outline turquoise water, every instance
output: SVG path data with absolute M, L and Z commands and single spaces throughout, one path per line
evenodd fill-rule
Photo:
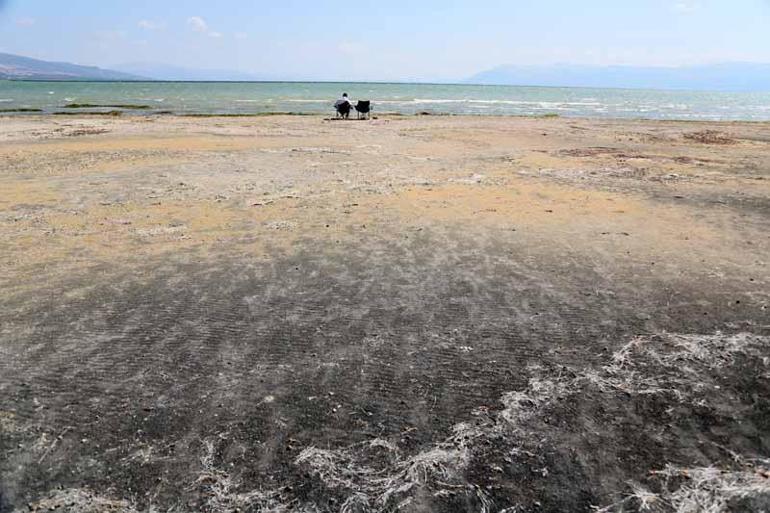
M 294 112 L 328 114 L 332 112 L 332 103 L 343 92 L 348 92 L 352 99 L 370 99 L 376 112 L 490 115 L 536 115 L 555 114 L 568 117 L 636 118 L 710 120 L 770 120 L 770 93 L 739 93 L 536 87 L 367 83 L 200 83 L 154 82 L 22 82 L 0 81 L 0 111 L 19 109 L 41 109 L 45 112 L 74 111 L 63 107 L 69 103 L 92 104 L 140 104 L 150 108 L 143 110 L 127 110 L 127 113 L 140 114 L 167 112 L 186 114 Z

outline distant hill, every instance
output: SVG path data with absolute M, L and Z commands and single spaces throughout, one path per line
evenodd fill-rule
M 61 62 L 51 62 L 10 54 L 0 53 L 0 79 L 29 80 L 144 80 L 141 76 L 89 66 L 84 66 Z
M 115 66 L 118 69 L 124 72 L 148 77 L 155 80 L 178 81 L 254 81 L 271 80 L 271 77 L 233 70 L 215 69 L 196 69 L 157 63 L 129 63 Z
M 464 82 L 475 84 L 513 85 L 532 86 L 622 88 L 733 91 L 770 91 L 770 64 L 740 63 L 727 63 L 725 64 L 678 67 L 649 67 L 615 66 L 602 67 L 573 65 L 530 66 L 506 65 L 482 72 L 469 78 Z

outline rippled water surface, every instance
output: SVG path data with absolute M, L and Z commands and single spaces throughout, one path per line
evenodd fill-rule
M 496 86 L 362 83 L 200 83 L 178 82 L 18 82 L 0 81 L 0 111 L 7 113 L 21 109 L 39 109 L 45 112 L 74 112 L 81 110 L 117 109 L 135 113 L 240 114 L 282 112 L 307 113 L 326 113 L 332 111 L 332 103 L 343 91 L 348 92 L 353 100 L 366 99 L 373 101 L 375 112 L 496 115 L 540 115 L 557 114 L 561 116 L 629 118 L 718 120 L 770 120 L 770 93 L 742 93 Z M 67 108 L 73 104 L 97 105 L 102 107 Z

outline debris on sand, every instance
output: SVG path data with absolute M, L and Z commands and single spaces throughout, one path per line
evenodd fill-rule
M 548 495 L 547 481 L 565 470 L 548 464 L 554 458 L 543 454 L 563 445 L 562 437 L 572 430 L 587 431 L 587 426 L 558 427 L 549 419 L 559 418 L 559 408 L 572 409 L 586 397 L 599 396 L 644 402 L 654 395 L 667 404 L 718 412 L 729 397 L 717 384 L 718 374 L 738 362 L 753 359 L 764 361 L 770 339 L 748 334 L 716 335 L 665 334 L 635 338 L 616 352 L 604 366 L 577 371 L 562 369 L 556 374 L 536 367 L 526 389 L 507 393 L 501 399 L 503 410 L 474 414 L 474 421 L 456 424 L 449 437 L 410 456 L 390 441 L 378 439 L 336 449 L 304 448 L 293 463 L 327 490 L 328 495 L 341 498 L 343 511 L 395 511 L 405 509 L 433 508 L 437 505 L 470 504 L 478 511 L 529 510 L 537 503 L 531 495 L 497 497 L 471 477 L 473 469 L 483 468 L 488 480 L 490 472 L 505 473 L 504 465 L 527 467 L 527 474 L 539 476 Z M 723 471 L 710 467 L 687 469 L 663 462 L 646 475 L 665 482 L 656 494 L 629 480 L 630 493 L 614 490 L 620 501 L 596 511 L 723 512 L 735 500 L 760 500 L 770 492 L 770 474 L 764 461 L 751 468 Z
M 71 137 L 74 137 L 90 135 L 95 135 L 109 133 L 110 130 L 99 128 L 90 128 L 82 128 L 73 130 L 69 132 L 65 132 L 63 135 Z
M 692 512 L 725 513 L 735 511 L 766 511 L 770 503 L 770 459 L 738 464 L 732 469 L 720 469 L 713 466 L 696 468 L 687 468 L 668 465 L 663 470 L 650 472 L 662 491 L 656 493 L 637 483 L 630 483 L 631 491 L 625 498 L 615 504 L 596 510 L 597 513 L 612 513 L 626 511 L 646 511 L 656 513 L 688 513 Z
M 594 510 L 605 513 L 644 511 L 665 513 L 765 511 L 770 497 L 770 462 L 732 453 L 729 447 L 713 446 L 730 457 L 705 461 L 695 457 L 690 467 L 675 443 L 661 446 L 661 459 L 625 467 L 618 463 L 620 454 L 638 454 L 620 442 L 629 427 L 611 420 L 620 412 L 653 407 L 679 411 L 679 416 L 710 415 L 714 418 L 735 417 L 742 389 L 732 389 L 731 379 L 748 366 L 767 370 L 770 338 L 751 334 L 663 334 L 636 337 L 618 349 L 600 366 L 572 370 L 563 366 L 531 367 L 527 386 L 502 395 L 499 408 L 479 408 L 451 428 L 447 437 L 411 450 L 383 437 L 335 448 L 305 447 L 292 459 L 293 470 L 267 488 L 257 488 L 220 459 L 217 439 L 203 440 L 199 468 L 186 489 L 193 494 L 196 510 L 210 512 L 291 512 L 328 511 L 333 499 L 335 512 L 446 511 L 563 511 L 581 501 L 572 511 Z M 32 511 L 139 513 L 137 505 L 128 499 L 112 500 L 86 489 L 65 489 L 27 506 Z M 659 419 L 645 418 L 643 422 L 654 432 L 676 417 L 661 413 Z M 646 439 L 646 451 L 656 452 L 654 439 Z M 301 491 L 309 487 L 316 491 L 310 496 Z M 580 483 L 572 485 L 575 475 L 582 475 Z M 609 465 L 605 471 L 585 473 Z
M 117 513 L 140 513 L 130 502 L 123 500 L 114 500 L 99 496 L 88 490 L 75 488 L 56 491 L 47 498 L 27 504 L 27 510 L 31 512 L 42 512 L 55 511 L 63 513 L 102 513 L 106 512 Z M 21 513 L 21 509 L 13 513 Z
M 467 496 L 478 503 L 479 511 L 490 511 L 491 501 L 482 490 L 466 483 L 463 474 L 470 460 L 470 443 L 482 434 L 468 424 L 462 423 L 455 426 L 451 437 L 435 446 L 410 457 L 406 457 L 391 443 L 378 439 L 337 450 L 327 450 L 311 447 L 304 449 L 295 460 L 295 464 L 317 478 L 330 490 L 347 497 L 342 511 L 386 511 L 399 510 L 415 501 L 425 493 L 438 497 L 452 495 Z M 359 507 L 364 509 L 354 509 L 354 503 Z
M 295 222 L 284 220 L 277 220 L 264 223 L 264 225 L 267 229 L 281 231 L 289 231 L 293 230 L 297 228 L 297 224 Z
M 475 421 L 456 424 L 449 437 L 410 456 L 389 441 L 378 439 L 337 449 L 305 448 L 293 463 L 316 480 L 332 496 L 341 498 L 343 511 L 387 511 L 432 509 L 438 505 L 471 504 L 476 511 L 529 511 L 539 501 L 523 492 L 522 497 L 496 496 L 469 476 L 475 467 L 502 473 L 505 465 L 524 466 L 545 483 L 564 469 L 547 466 L 550 459 L 537 452 L 548 451 L 549 444 L 558 446 L 565 431 L 551 422 L 558 408 L 578 404 L 581 397 L 601 394 L 645 401 L 644 397 L 657 396 L 671 404 L 683 404 L 704 409 L 719 409 L 724 397 L 715 397 L 714 373 L 747 358 L 764 358 L 770 339 L 749 334 L 725 335 L 697 335 L 663 334 L 634 339 L 612 355 L 610 361 L 602 367 L 575 372 L 563 369 L 556 374 L 534 370 L 542 375 L 531 378 L 526 389 L 507 393 L 502 398 L 503 410 L 475 415 Z M 646 511 L 685 513 L 700 511 L 723 512 L 736 500 L 761 500 L 770 493 L 770 482 L 767 461 L 743 469 L 721 471 L 714 467 L 688 469 L 664 463 L 647 474 L 654 479 L 665 481 L 655 494 L 636 482 L 628 482 L 629 492 L 616 491 L 620 501 L 596 510 L 601 512 Z M 577 432 L 588 428 L 572 425 Z
M 588 148 L 562 149 L 554 153 L 556 155 L 566 157 L 593 157 L 601 155 L 613 155 L 619 152 L 618 148 L 604 147 L 590 147 Z
M 485 180 L 485 176 L 481 174 L 475 173 L 469 177 L 457 178 L 452 178 L 448 181 L 454 183 L 469 184 L 480 184 Z
M 241 511 L 269 511 L 274 512 L 295 511 L 287 501 L 281 495 L 279 491 L 252 491 L 247 493 L 237 492 L 242 486 L 240 479 L 216 467 L 214 463 L 215 455 L 215 445 L 213 441 L 208 440 L 204 442 L 204 453 L 201 459 L 202 469 L 193 485 L 204 499 L 203 510 L 218 513 L 233 513 Z
M 684 134 L 685 139 L 703 144 L 713 144 L 724 145 L 735 144 L 737 141 L 726 134 L 722 132 L 714 130 L 706 130 Z

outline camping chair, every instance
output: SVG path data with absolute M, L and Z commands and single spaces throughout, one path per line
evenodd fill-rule
M 370 115 L 371 109 L 371 102 L 368 100 L 365 101 L 359 100 L 355 106 L 358 115 L 358 119 L 368 119 Z
M 337 115 L 339 117 L 346 119 L 348 118 L 351 110 L 351 104 L 348 102 L 344 102 L 342 103 L 336 107 Z

